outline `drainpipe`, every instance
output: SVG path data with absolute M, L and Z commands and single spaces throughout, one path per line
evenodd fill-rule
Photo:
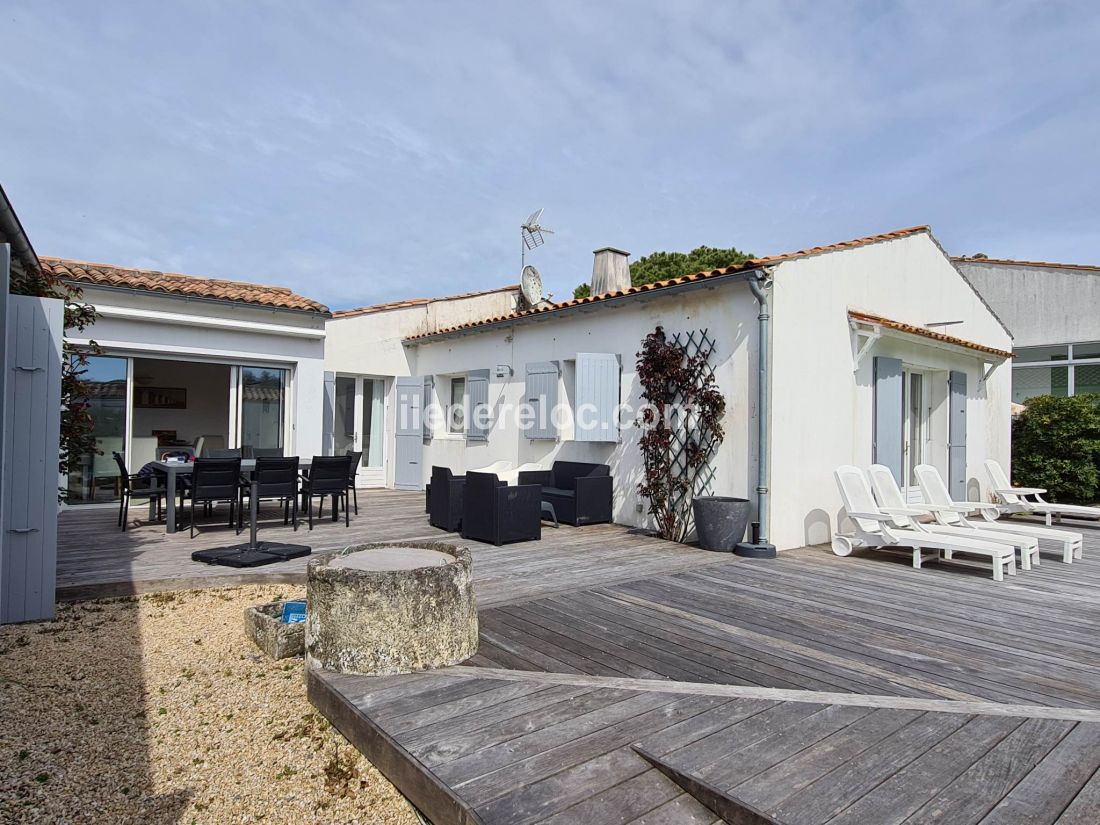
M 772 283 L 773 267 L 749 273 L 748 284 L 759 305 L 758 324 L 759 350 L 758 381 L 758 446 L 757 521 L 753 522 L 751 539 L 736 546 L 734 551 L 736 555 L 752 558 L 775 558 L 777 549 L 768 541 L 768 522 L 769 504 L 768 471 L 770 377 L 768 368 L 770 348 L 770 319 L 769 294 Z

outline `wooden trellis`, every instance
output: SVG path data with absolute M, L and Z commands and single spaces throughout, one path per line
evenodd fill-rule
M 712 358 L 717 344 L 707 328 L 674 333 L 670 338 L 672 343 L 683 348 L 687 358 L 701 357 L 706 376 L 713 377 L 715 370 Z M 672 465 L 674 472 L 682 476 L 687 474 L 687 446 L 693 439 L 698 443 L 699 433 L 689 416 L 675 416 L 670 422 L 672 445 Z M 712 460 L 698 470 L 693 490 L 677 491 L 675 504 L 677 510 L 686 503 L 685 499 L 690 496 L 711 494 L 715 471 Z M 709 451 L 714 441 L 714 434 L 708 430 L 702 437 L 706 440 L 699 445 Z M 674 405 L 679 408 L 684 402 L 683 396 L 674 399 Z M 690 508 L 686 509 L 690 520 Z

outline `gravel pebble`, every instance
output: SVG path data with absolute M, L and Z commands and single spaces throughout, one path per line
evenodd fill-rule
M 242 612 L 247 606 L 295 595 L 285 586 L 251 586 L 239 588 L 186 591 L 60 605 L 54 622 L 0 627 L 0 822 L 102 823 L 300 823 L 304 822 L 417 824 L 413 810 L 395 788 L 313 709 L 306 698 L 301 659 L 270 661 L 243 635 Z

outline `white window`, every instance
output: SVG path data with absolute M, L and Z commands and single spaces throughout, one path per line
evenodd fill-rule
M 457 376 L 450 379 L 450 396 L 446 411 L 446 417 L 447 431 L 453 434 L 465 434 L 465 406 L 466 378 Z
M 1025 404 L 1029 398 L 1039 395 L 1069 396 L 1100 392 L 1100 342 L 1083 342 L 1061 345 L 1019 348 L 1015 350 L 1012 378 L 1013 402 Z

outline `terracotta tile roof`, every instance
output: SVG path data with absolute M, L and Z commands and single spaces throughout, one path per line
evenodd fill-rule
M 516 319 L 559 311 L 586 304 L 596 303 L 610 299 L 656 291 L 670 287 L 729 275 L 798 258 L 855 248 L 923 233 L 930 233 L 930 227 L 921 225 L 824 246 L 820 246 L 783 254 L 749 260 L 723 268 L 690 274 L 600 295 L 566 301 L 542 307 L 490 318 L 432 332 L 411 336 L 407 340 L 420 340 Z
M 864 323 L 875 324 L 895 330 L 920 336 L 1004 358 L 1013 358 L 1013 352 L 1001 350 L 938 332 L 928 328 L 894 320 L 856 310 L 849 310 L 848 315 L 850 319 Z
M 953 256 L 952 260 L 956 262 L 973 263 L 979 264 L 986 263 L 1005 265 L 1027 266 L 1034 267 L 1079 270 L 1100 272 L 1100 265 L 1085 265 L 1035 261 L 967 256 Z
M 519 291 L 519 284 L 514 284 L 495 288 L 469 292 L 450 296 L 435 298 L 417 298 L 400 300 L 362 307 L 334 311 L 331 316 L 335 319 L 350 317 L 384 311 L 425 305 L 436 302 L 466 299 L 500 292 Z
M 158 293 L 238 302 L 284 309 L 302 310 L 328 314 L 328 309 L 322 304 L 292 292 L 289 288 L 262 285 L 248 282 L 208 278 L 50 257 L 39 256 L 43 267 L 62 279 L 99 286 L 132 289 Z

